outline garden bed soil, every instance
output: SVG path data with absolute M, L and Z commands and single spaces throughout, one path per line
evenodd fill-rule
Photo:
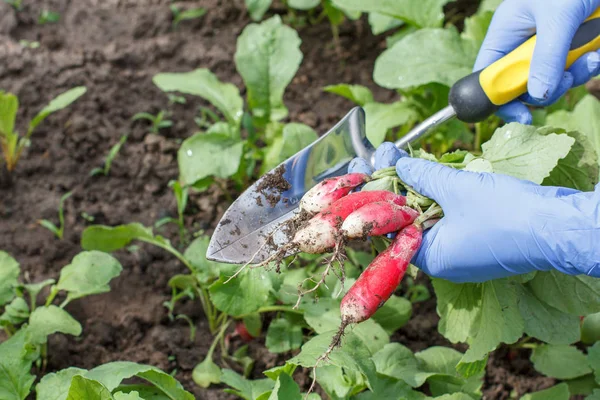
M 24 10 L 18 13 L 0 1 L 0 88 L 17 94 L 21 103 L 18 127 L 22 132 L 26 122 L 52 98 L 70 88 L 84 84 L 89 92 L 66 110 L 49 117 L 34 134 L 31 146 L 10 178 L 4 170 L 0 184 L 0 248 L 11 253 L 21 264 L 25 281 L 56 278 L 60 270 L 80 251 L 80 234 L 90 224 L 114 225 L 137 221 L 151 227 L 159 218 L 176 215 L 176 202 L 167 184 L 178 176 L 176 156 L 180 141 L 197 131 L 193 119 L 197 106 L 207 104 L 190 96 L 186 105 L 169 105 L 167 97 L 151 83 L 155 73 L 208 68 L 222 79 L 243 88 L 233 62 L 236 38 L 249 21 L 242 0 L 209 0 L 178 3 L 183 7 L 205 6 L 209 12 L 201 19 L 185 22 L 173 30 L 168 0 L 24 0 Z M 146 244 L 116 253 L 124 268 L 122 275 L 111 283 L 111 292 L 72 302 L 67 309 L 84 325 L 81 339 L 56 334 L 49 340 L 49 372 L 72 366 L 90 368 L 110 361 L 127 360 L 150 364 L 171 372 L 199 399 L 229 399 L 220 387 L 198 388 L 191 379 L 191 370 L 205 355 L 212 339 L 198 303 L 190 302 L 177 310 L 190 316 L 198 327 L 195 342 L 189 342 L 189 329 L 183 321 L 170 322 L 162 302 L 169 299 L 168 279 L 185 268 L 166 252 Z M 371 78 L 375 57 L 385 48 L 385 37 L 373 37 L 365 20 L 345 23 L 340 29 L 341 55 L 333 47 L 328 24 L 299 28 L 304 56 L 301 68 L 284 95 L 291 121 L 302 122 L 324 133 L 353 106 L 349 101 L 322 91 L 323 86 L 344 82 L 365 85 L 372 89 L 378 101 L 389 102 L 396 98 L 395 93 L 376 87 Z M 492 355 L 485 381 L 486 399 L 507 399 L 512 390 L 522 393 L 550 386 L 553 380 L 539 376 L 528 366 L 521 366 L 527 354 L 510 362 L 502 351 Z M 437 319 L 434 299 L 416 306 L 413 319 L 393 337 L 416 351 L 435 344 L 449 344 L 436 332 Z M 215 186 L 205 193 L 191 197 L 185 224 L 192 233 L 203 229 L 210 233 L 229 203 L 222 191 Z M 40 218 L 55 221 L 60 197 L 69 190 L 75 193 L 65 204 L 66 230 L 63 241 L 36 223 Z M 130 117 L 139 112 L 155 113 L 165 108 L 172 112 L 173 127 L 150 134 L 148 125 L 142 121 L 132 122 Z M 91 169 L 101 166 L 105 155 L 124 133 L 130 136 L 112 165 L 110 176 L 89 177 Z M 259 340 L 249 350 L 257 360 L 254 376 L 284 360 L 285 356 L 269 354 Z M 62 16 L 59 23 L 40 26 L 36 23 L 42 4 Z M 168 228 L 160 232 L 177 243 L 177 230 Z M 41 43 L 38 49 L 25 48 L 18 43 L 22 40 Z M 306 370 L 298 380 L 310 384 Z

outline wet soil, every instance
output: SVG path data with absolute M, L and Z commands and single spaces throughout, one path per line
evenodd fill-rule
M 74 86 L 85 85 L 89 92 L 69 108 L 48 118 L 37 130 L 14 174 L 0 173 L 0 248 L 12 254 L 21 264 L 23 279 L 30 282 L 57 277 L 59 272 L 80 250 L 80 234 L 90 224 L 116 225 L 135 221 L 150 226 L 163 217 L 176 215 L 176 202 L 167 184 L 178 176 L 176 156 L 180 141 L 198 131 L 193 121 L 198 106 L 208 105 L 197 98 L 187 97 L 187 104 L 172 104 L 152 83 L 152 76 L 159 72 L 187 71 L 207 67 L 223 80 L 244 88 L 233 61 L 236 38 L 249 20 L 242 0 L 210 0 L 177 2 L 182 7 L 206 7 L 209 13 L 197 20 L 185 21 L 173 29 L 169 0 L 23 0 L 23 11 L 17 12 L 0 0 L 0 88 L 17 94 L 21 104 L 17 129 L 24 131 L 26 122 L 52 98 Z M 83 334 L 79 339 L 55 334 L 49 342 L 49 372 L 72 366 L 90 368 L 109 361 L 126 360 L 150 364 L 171 372 L 199 399 L 230 399 L 219 387 L 202 389 L 192 384 L 191 371 L 206 353 L 212 339 L 198 303 L 184 303 L 178 311 L 187 314 L 197 326 L 196 340 L 190 342 L 188 325 L 183 321 L 169 321 L 163 302 L 169 299 L 168 278 L 186 269 L 166 252 L 148 245 L 138 244 L 116 254 L 125 270 L 111 285 L 111 292 L 72 302 L 67 308 L 83 325 Z M 328 24 L 299 27 L 304 57 L 300 70 L 283 98 L 290 111 L 289 120 L 306 124 L 323 133 L 353 107 L 349 101 L 322 91 L 323 86 L 344 82 L 365 85 L 372 89 L 378 101 L 391 102 L 398 95 L 375 86 L 371 77 L 375 58 L 385 48 L 385 36 L 372 37 L 365 19 L 346 23 L 340 28 L 341 53 L 335 52 Z M 486 381 L 486 399 L 505 399 L 513 388 L 520 393 L 547 386 L 551 382 L 517 366 L 499 353 L 492 357 Z M 434 299 L 416 306 L 413 319 L 394 337 L 416 351 L 435 344 L 448 344 L 438 333 Z M 209 191 L 191 197 L 184 222 L 191 232 L 212 230 L 229 203 L 220 185 L 214 185 Z M 57 209 L 60 197 L 69 190 L 75 192 L 65 203 L 65 238 L 61 241 L 36 223 L 40 218 L 57 222 Z M 166 109 L 174 125 L 154 135 L 145 121 L 130 121 L 137 112 L 156 112 Z M 283 356 L 267 353 L 261 339 L 250 347 L 251 356 L 257 359 L 255 378 L 264 370 L 284 361 Z M 101 166 L 105 155 L 124 133 L 129 135 L 108 176 L 89 176 L 92 169 Z M 61 13 L 60 23 L 44 25 L 36 24 L 42 7 Z M 160 232 L 178 244 L 177 230 L 169 226 Z M 22 41 L 39 42 L 39 48 L 26 47 Z M 306 372 L 297 378 L 310 384 Z

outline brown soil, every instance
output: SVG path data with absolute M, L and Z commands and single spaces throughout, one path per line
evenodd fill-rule
M 151 227 L 159 218 L 176 215 L 176 203 L 167 183 L 178 176 L 176 156 L 180 141 L 198 130 L 192 119 L 201 100 L 189 97 L 186 105 L 169 105 L 168 98 L 151 83 L 154 73 L 208 68 L 222 79 L 243 88 L 233 62 L 236 38 L 249 20 L 242 0 L 208 0 L 179 2 L 184 7 L 205 6 L 209 11 L 202 19 L 184 22 L 175 30 L 171 25 L 170 0 L 24 0 L 24 10 L 17 13 L 0 0 L 0 88 L 17 94 L 21 102 L 18 130 L 53 97 L 74 86 L 87 85 L 88 93 L 68 109 L 50 117 L 37 130 L 14 175 L 0 179 L 0 248 L 12 254 L 21 263 L 24 279 L 32 282 L 54 277 L 80 250 L 80 232 L 90 224 L 114 225 L 136 221 Z M 198 326 L 195 342 L 188 341 L 189 329 L 183 321 L 171 322 L 162 303 L 169 298 L 168 279 L 185 268 L 166 252 L 148 245 L 116 253 L 124 268 L 122 275 L 111 283 L 112 292 L 73 302 L 68 309 L 84 326 L 82 338 L 54 335 L 49 346 L 49 371 L 75 366 L 90 368 L 116 359 L 152 364 L 167 371 L 177 370 L 176 377 L 200 399 L 229 399 L 218 387 L 202 390 L 191 381 L 191 370 L 205 355 L 212 339 L 198 303 L 185 303 L 178 311 L 189 315 Z M 353 106 L 347 100 L 322 92 L 323 86 L 344 82 L 366 85 L 373 90 L 377 101 L 388 102 L 396 99 L 396 93 L 376 87 L 371 78 L 375 57 L 385 48 L 385 37 L 372 37 L 365 20 L 345 23 L 340 30 L 342 52 L 338 55 L 332 45 L 329 27 L 325 24 L 300 28 L 304 58 L 299 72 L 284 95 L 292 121 L 304 123 L 323 133 Z M 507 398 L 513 386 L 521 392 L 547 385 L 547 379 L 525 374 L 512 363 L 503 362 L 501 353 L 493 356 L 486 382 L 487 399 Z M 416 306 L 413 320 L 394 337 L 416 350 L 446 341 L 436 332 L 437 319 L 434 300 Z M 189 231 L 212 230 L 229 203 L 221 189 L 215 187 L 190 199 L 185 222 Z M 35 221 L 45 218 L 57 222 L 56 212 L 60 196 L 73 189 L 74 194 L 66 203 L 66 230 L 64 240 L 58 240 Z M 153 113 L 167 109 L 175 125 L 152 135 L 146 122 L 130 122 L 133 114 L 144 111 Z M 130 136 L 112 165 L 110 176 L 89 177 L 90 170 L 102 165 L 103 158 L 124 132 Z M 260 343 L 251 345 L 251 355 L 258 360 L 255 374 L 285 360 L 281 355 L 268 354 Z M 61 14 L 60 23 L 40 26 L 36 22 L 42 5 Z M 178 244 L 177 231 L 169 226 L 160 232 Z M 37 50 L 20 46 L 20 39 L 41 43 Z M 299 378 L 310 384 L 307 374 Z
M 256 188 L 257 192 L 263 195 L 266 199 L 270 207 L 273 207 L 278 204 L 281 198 L 281 194 L 291 188 L 290 183 L 284 178 L 285 170 L 286 172 L 285 165 L 282 164 L 272 171 L 263 176 L 262 180 L 257 184 Z M 255 199 L 258 206 L 263 206 L 261 197 L 260 196 Z

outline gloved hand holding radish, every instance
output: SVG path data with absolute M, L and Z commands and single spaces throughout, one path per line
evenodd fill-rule
M 478 282 L 536 271 L 548 271 L 554 269 L 570 275 L 583 274 L 600 277 L 600 248 L 596 245 L 600 239 L 600 186 L 593 192 L 582 192 L 566 188 L 542 186 L 505 175 L 462 171 L 426 160 L 406 157 L 390 143 L 383 143 L 377 155 L 383 156 L 376 165 L 382 168 L 395 164 L 398 175 L 402 181 L 419 193 L 436 201 L 443 209 L 444 217 L 424 235 L 423 240 L 413 260 L 414 264 L 429 275 L 457 282 Z M 351 164 L 349 172 L 365 171 L 366 160 L 356 159 Z

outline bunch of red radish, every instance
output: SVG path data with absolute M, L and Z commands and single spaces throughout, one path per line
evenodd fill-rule
M 314 216 L 296 232 L 292 241 L 285 246 L 286 250 L 290 248 L 312 254 L 319 254 L 334 250 L 335 251 L 348 240 L 397 233 L 389 247 L 378 255 L 360 276 L 344 297 L 341 303 L 342 326 L 340 330 L 340 336 L 346 326 L 351 323 L 357 323 L 367 320 L 387 301 L 396 289 L 403 277 L 411 260 L 421 245 L 423 229 L 423 223 L 432 217 L 439 217 L 439 213 L 423 213 L 407 205 L 407 197 L 384 190 L 351 192 L 372 179 L 366 174 L 352 173 L 323 181 L 306 193 L 300 203 L 301 210 Z

